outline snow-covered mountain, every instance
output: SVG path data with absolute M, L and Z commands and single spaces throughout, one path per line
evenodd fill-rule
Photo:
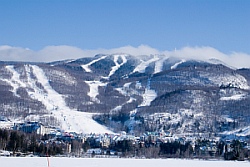
M 57 126 L 67 131 L 72 131 L 88 133 L 95 132 L 107 132 L 123 130 L 134 132 L 152 131 L 162 129 L 177 133 L 200 133 L 229 131 L 249 126 L 250 120 L 250 102 L 249 93 L 250 69 L 232 69 L 219 60 L 200 61 L 175 58 L 162 55 L 134 56 L 123 54 L 115 54 L 113 55 L 98 55 L 94 57 L 46 63 L 8 62 L 0 62 L 0 116 L 4 116 L 12 121 L 41 121 L 46 125 Z

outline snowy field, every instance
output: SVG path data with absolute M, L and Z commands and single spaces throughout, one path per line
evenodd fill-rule
M 47 159 L 48 158 L 32 157 L 19 157 L 21 158 L 13 157 L 0 157 L 0 161 L 1 167 L 49 167 L 47 166 L 54 167 L 110 167 L 160 167 L 164 166 L 173 167 L 250 167 L 250 161 L 217 161 L 209 160 L 211 161 L 197 160 L 191 160 L 169 159 L 114 159 L 110 158 L 104 159 L 99 159 L 77 158 L 61 158 L 49 157 L 49 165 Z

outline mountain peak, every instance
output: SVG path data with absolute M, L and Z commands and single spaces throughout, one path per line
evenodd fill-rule
M 66 131 L 88 132 L 116 132 L 125 129 L 129 132 L 138 132 L 162 128 L 180 133 L 194 132 L 207 133 L 212 130 L 217 133 L 243 127 L 249 123 L 249 114 L 250 103 L 249 88 L 250 74 L 249 70 L 238 70 L 228 67 L 222 62 L 216 59 L 205 61 L 155 55 L 135 56 L 124 54 L 100 54 L 93 57 L 47 63 L 28 63 L 20 62 L 14 63 L 6 62 L 0 63 L 0 90 L 4 96 L 0 96 L 1 115 L 11 120 L 18 120 L 41 121 L 46 125 L 57 126 Z M 231 119 L 236 121 L 232 124 L 226 122 Z

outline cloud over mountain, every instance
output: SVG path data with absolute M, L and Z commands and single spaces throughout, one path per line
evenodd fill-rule
M 18 61 L 41 62 L 48 62 L 69 59 L 74 59 L 86 57 L 92 57 L 97 54 L 111 54 L 122 53 L 129 54 L 137 56 L 139 55 L 162 54 L 168 57 L 175 57 L 187 59 L 206 60 L 212 59 L 216 59 L 220 60 L 224 62 L 230 66 L 238 68 L 250 68 L 250 55 L 243 53 L 237 52 L 233 52 L 229 54 L 224 53 L 212 47 L 205 46 L 199 47 L 184 47 L 180 49 L 170 51 L 166 50 L 167 51 L 161 51 L 146 45 L 141 45 L 137 47 L 129 46 L 125 46 L 117 48 L 107 49 L 99 48 L 101 49 L 90 50 L 82 49 L 77 47 L 64 45 L 56 46 L 48 46 L 40 50 L 36 51 L 25 48 L 9 46 L 7 45 L 0 46 L 0 61 Z

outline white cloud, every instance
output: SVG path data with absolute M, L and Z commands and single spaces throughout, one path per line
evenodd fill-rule
M 168 51 L 160 51 L 156 49 L 146 45 L 141 45 L 137 47 L 129 46 L 120 47 L 120 48 L 107 49 L 85 50 L 72 46 L 63 45 L 59 46 L 48 46 L 39 51 L 35 51 L 28 49 L 19 47 L 15 47 L 4 45 L 0 47 L 0 61 L 19 61 L 42 62 L 48 62 L 69 59 L 74 59 L 86 57 L 92 57 L 98 54 L 107 54 L 124 53 L 137 56 L 140 55 L 163 54 L 169 57 L 174 56 L 172 57 L 177 57 L 186 59 L 190 59 L 207 60 L 213 58 L 218 59 L 222 61 L 231 66 L 238 68 L 244 68 L 242 67 L 250 68 L 250 55 L 243 53 L 235 52 L 228 54 L 223 53 L 214 48 L 210 47 L 184 47 L 180 49 L 176 50 Z
M 89 50 L 85 50 L 72 46 L 63 45 L 59 46 L 48 46 L 38 51 L 33 51 L 31 50 L 18 47 L 14 47 L 8 46 L 4 45 L 6 46 L 0 46 L 0 59 L 3 61 L 25 61 L 44 62 L 48 62 L 61 60 L 70 59 L 75 59 L 85 57 L 92 57 L 96 55 L 97 54 L 105 54 L 124 53 L 134 55 L 140 55 L 157 54 L 161 53 L 158 50 L 145 45 L 141 45 L 137 47 L 127 46 L 111 49 L 103 49 Z
M 3 61 L 24 61 L 29 60 L 29 59 L 34 53 L 33 51 L 26 49 L 18 47 L 13 47 L 5 45 L 4 46 L 0 46 L 0 60 Z
M 214 58 L 212 59 L 217 59 L 221 61 L 230 66 L 237 68 L 250 68 L 250 55 L 243 53 L 234 52 L 229 54 L 226 54 L 219 51 L 214 48 L 210 47 L 185 47 L 181 49 L 170 53 L 166 53 L 164 54 L 169 54 L 174 56 L 177 57 L 189 59 L 204 60 L 206 60 L 204 61 Z
M 37 52 L 37 55 L 36 55 L 38 59 L 42 59 L 39 61 L 43 61 L 48 62 L 61 60 L 70 59 L 74 59 L 83 57 L 87 57 L 91 55 L 86 55 L 85 51 L 79 48 L 71 46 L 62 45 L 60 46 L 48 46 L 41 50 Z

